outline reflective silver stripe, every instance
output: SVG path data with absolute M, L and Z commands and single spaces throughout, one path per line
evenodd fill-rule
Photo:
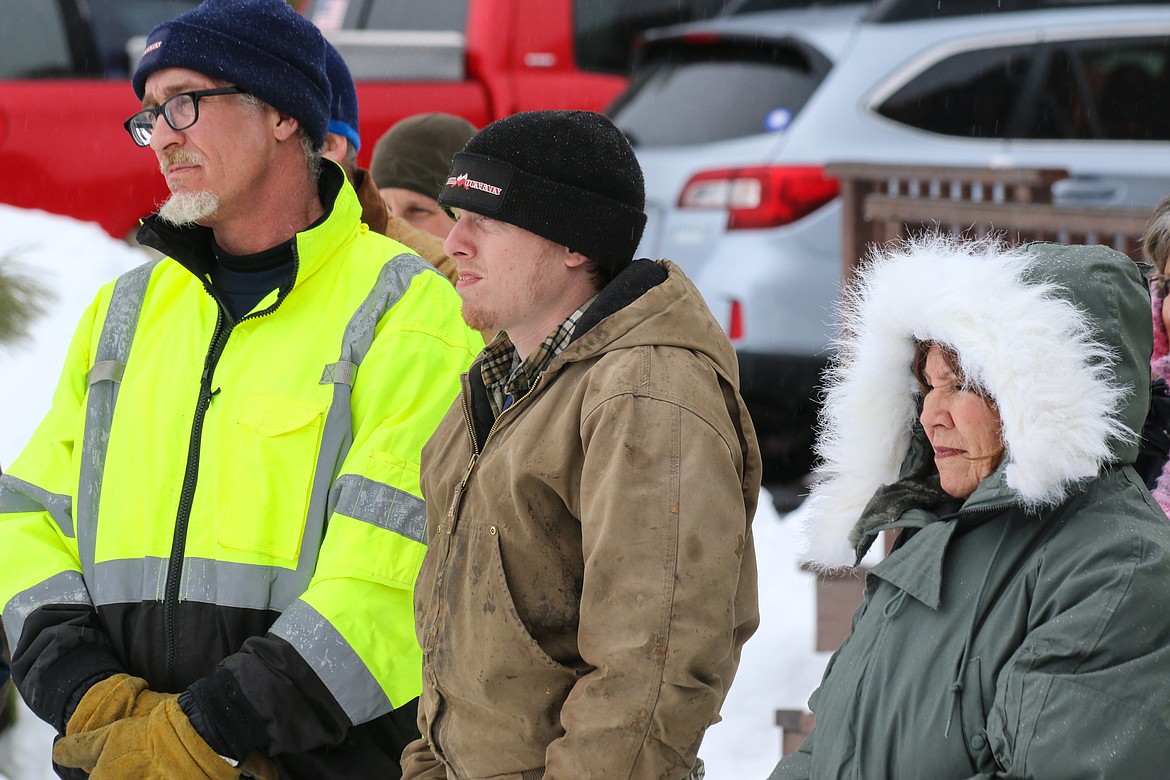
M 332 364 L 326 366 L 319 384 L 332 384 L 341 383 L 352 387 L 356 378 L 357 366 L 352 363 L 342 361 Z
M 337 477 L 352 444 L 351 392 L 356 370 L 372 345 L 378 322 L 403 296 L 415 276 L 432 268 L 416 255 L 404 254 L 391 259 L 383 266 L 374 287 L 347 324 L 338 361 L 330 365 L 350 364 L 355 368 L 347 381 L 333 381 L 333 400 L 326 418 L 318 462 L 314 477 L 298 571 L 310 575 L 315 568 L 318 545 L 308 541 L 323 538 L 326 519 L 332 514 L 344 491 Z M 364 723 L 393 710 L 393 706 L 364 662 L 336 628 L 322 615 L 306 603 L 298 599 L 272 625 L 271 631 L 289 642 L 314 670 L 354 724 Z
M 89 594 L 80 573 L 73 571 L 65 571 L 54 575 L 48 579 L 14 596 L 3 609 L 3 621 L 9 647 L 13 652 L 17 647 L 26 620 L 35 610 L 48 605 L 68 604 L 81 606 L 92 605 Z
M 291 569 L 187 557 L 184 562 L 183 588 L 180 593 L 180 600 L 247 609 L 282 611 L 287 609 L 308 586 L 308 579 L 303 575 Z M 160 601 L 164 598 L 167 559 L 154 557 L 138 559 L 121 559 L 96 563 L 92 594 L 95 607 L 114 604 Z
M 149 279 L 158 261 L 150 261 L 121 276 L 115 284 L 95 356 L 95 370 L 100 375 L 90 387 L 87 399 L 86 420 L 80 456 L 80 475 L 76 505 L 77 536 L 82 572 L 88 574 L 93 571 L 99 506 L 108 442 L 122 371 L 111 371 L 108 364 L 126 365 Z
M 335 511 L 342 514 L 394 532 L 418 542 L 425 542 L 425 505 L 423 500 L 392 486 L 355 475 L 344 475 L 337 480 L 339 496 Z
M 351 408 L 352 382 L 356 377 L 356 371 L 372 345 L 379 320 L 402 298 L 414 277 L 433 268 L 417 255 L 404 253 L 393 258 L 384 264 L 372 289 L 350 319 L 343 336 L 339 358 L 332 366 L 348 363 L 354 367 L 354 375 L 349 382 L 333 382 L 333 399 L 327 414 L 308 508 L 305 535 L 298 570 L 310 575 L 316 566 L 316 557 L 328 517 L 333 513 L 341 491 L 334 484 L 353 441 L 353 428 Z
M 63 534 L 70 538 L 74 537 L 74 533 L 71 496 L 52 493 L 8 474 L 0 476 L 0 513 L 31 512 L 47 511 L 59 526 Z
M 394 707 L 377 681 L 358 655 L 329 621 L 304 601 L 297 601 L 277 619 L 270 631 L 290 643 L 316 673 L 345 712 L 353 724 L 362 724 L 391 711 Z
M 92 385 L 100 381 L 111 381 L 116 383 L 120 383 L 124 374 L 126 363 L 114 360 L 98 361 L 89 372 L 87 376 L 87 383 Z

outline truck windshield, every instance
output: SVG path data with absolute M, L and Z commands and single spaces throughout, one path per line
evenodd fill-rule
M 26 0 L 0 0 L 0 74 L 0 78 L 123 78 L 129 75 L 131 64 L 128 43 L 133 39 L 142 39 L 158 24 L 195 7 L 200 0 L 89 0 L 88 4 L 75 2 L 30 2 Z
M 634 40 L 641 33 L 650 28 L 708 18 L 724 11 L 731 0 L 621 0 L 573 0 L 575 60 L 581 70 L 624 74 L 629 70 Z
M 339 30 L 444 31 L 466 32 L 469 0 L 433 0 L 405 2 L 401 0 L 311 0 L 300 5 L 302 12 L 327 34 Z
M 94 39 L 100 64 L 101 75 L 112 78 L 129 77 L 131 68 L 127 45 L 132 38 L 147 36 L 155 26 L 197 6 L 199 0 L 89 0 Z

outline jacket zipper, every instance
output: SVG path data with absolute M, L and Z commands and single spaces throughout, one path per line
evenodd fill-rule
M 185 550 L 185 543 L 197 480 L 202 431 L 206 414 L 214 393 L 211 388 L 214 371 L 225 346 L 232 327 L 224 327 L 224 317 L 221 309 L 205 361 L 190 438 L 186 466 L 176 519 L 164 593 L 164 622 L 166 638 L 166 662 L 167 690 L 177 690 L 175 657 L 176 637 L 176 614 Z
M 453 494 L 447 513 L 447 535 L 452 535 L 458 522 L 461 499 L 482 451 L 481 447 L 476 437 L 475 429 L 469 407 L 469 392 L 463 392 L 461 396 L 461 407 L 472 447 L 472 454 L 461 478 Z M 438 755 L 443 756 L 441 735 L 443 730 L 446 698 L 440 693 L 438 705 L 431 724 L 431 728 L 435 744 L 433 747 Z M 533 383 L 529 390 L 496 418 L 485 437 L 484 446 L 498 427 L 503 416 L 524 402 L 537 388 L 544 376 L 543 371 Z M 446 576 L 446 557 L 450 551 L 449 541 L 432 597 L 431 603 L 436 605 L 440 604 L 439 591 L 441 578 Z M 432 625 L 436 625 L 439 619 L 437 610 Z
M 211 289 L 206 289 L 219 307 L 216 324 L 206 357 L 190 436 L 188 454 L 176 518 L 163 598 L 167 691 L 174 691 L 178 689 L 175 653 L 177 642 L 176 612 L 179 601 L 187 533 L 197 483 L 203 425 L 212 399 L 219 391 L 211 389 L 215 369 L 231 333 L 240 322 L 265 316 L 274 310 L 280 301 L 262 312 L 246 316 L 232 324 L 225 326 L 225 319 L 229 320 L 224 303 Z M 294 279 L 299 267 L 294 249 Z
M 447 513 L 447 535 L 453 534 L 458 521 L 460 504 L 467 485 L 480 456 L 482 449 L 476 439 L 475 431 L 468 405 L 469 400 L 465 395 L 462 405 L 464 419 L 472 445 L 472 455 L 460 481 L 453 494 Z M 537 377 L 526 393 L 515 401 L 511 406 L 501 412 L 493 422 L 484 440 L 484 447 L 499 426 L 503 417 L 524 402 L 539 386 L 544 376 L 542 371 Z

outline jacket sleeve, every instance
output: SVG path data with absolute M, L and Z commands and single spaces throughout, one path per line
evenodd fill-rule
M 13 680 L 35 714 L 62 732 L 72 708 L 92 683 L 122 670 L 98 618 L 82 576 L 72 499 L 77 479 L 74 466 L 84 414 L 84 403 L 95 325 L 108 302 L 108 295 L 100 294 L 84 313 L 71 342 L 50 410 L 22 452 L 0 479 L 0 602 L 11 651 Z
M 1039 571 L 1029 616 L 1032 626 L 1019 649 L 1010 658 L 998 676 L 986 728 L 988 745 L 1001 772 L 991 775 L 1004 778 L 1124 778 L 1148 776 L 1151 767 L 1170 767 L 1170 621 L 1165 606 L 1170 587 L 1170 564 L 1165 549 L 1149 542 L 1153 535 L 1132 534 L 1102 550 L 1099 545 L 1076 560 L 1053 561 Z M 1145 506 L 1135 516 L 1151 517 Z
M 565 732 L 546 751 L 546 778 L 579 777 L 581 767 L 590 767 L 590 776 L 620 778 L 683 778 L 691 771 L 705 730 L 715 721 L 738 664 L 740 648 L 758 624 L 755 563 L 744 477 L 744 449 L 729 421 L 713 422 L 711 418 L 727 414 L 723 398 L 711 398 L 719 407 L 660 394 L 642 387 L 615 394 L 587 413 L 581 427 L 585 456 L 580 488 L 584 570 L 578 636 L 579 651 L 591 670 L 573 686 L 560 713 Z
M 425 512 L 419 484 L 419 463 L 422 447 L 458 393 L 459 378 L 483 343 L 462 321 L 456 290 L 434 272 L 417 273 L 406 293 L 379 324 L 377 335 L 360 367 L 352 393 L 353 443 L 333 483 L 330 499 L 333 509 L 309 587 L 276 621 L 266 636 L 249 639 L 241 651 L 223 661 L 228 675 L 201 681 L 192 687 L 208 725 L 235 754 L 259 747 L 274 755 L 338 743 L 348 728 L 398 711 L 421 693 L 421 652 L 414 633 L 413 590 L 425 550 Z M 398 729 L 413 738 L 415 713 L 410 707 Z M 248 701 L 256 715 L 239 719 L 234 701 Z

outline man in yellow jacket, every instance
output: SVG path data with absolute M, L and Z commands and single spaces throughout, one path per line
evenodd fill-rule
M 424 552 L 424 510 L 419 484 L 419 451 L 458 391 L 458 377 L 483 343 L 460 319 L 460 300 L 449 283 L 413 253 L 361 225 L 359 203 L 340 168 L 318 156 L 329 118 L 330 95 L 321 33 L 282 0 L 208 0 L 153 31 L 132 80 L 144 108 L 125 123 L 133 140 L 155 152 L 172 195 L 140 229 L 139 240 L 167 254 L 105 286 L 81 318 L 48 416 L 0 482 L 0 604 L 13 655 L 13 677 L 32 709 L 61 733 L 53 753 L 63 777 L 124 778 L 275 776 L 298 778 L 397 777 L 400 747 L 412 736 L 422 661 L 412 622 L 413 589 Z

